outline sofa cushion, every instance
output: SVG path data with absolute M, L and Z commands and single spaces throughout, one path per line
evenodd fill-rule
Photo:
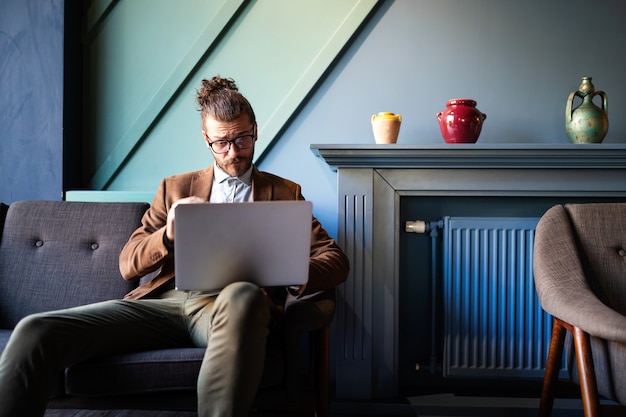
M 174 348 L 132 353 L 117 355 L 78 364 L 66 370 L 66 392 L 71 395 L 87 396 L 96 395 L 112 395 L 178 390 L 195 390 L 198 372 L 205 350 L 204 348 Z
M 109 299 L 122 298 L 134 285 L 123 280 L 120 274 L 118 264 L 119 253 L 132 232 L 139 226 L 142 215 L 149 206 L 145 203 L 105 203 L 49 201 L 20 201 L 11 204 L 6 215 L 0 247 L 0 328 L 13 328 L 20 319 L 29 314 L 65 308 Z
M 197 378 L 206 348 L 177 348 L 156 350 L 118 355 L 77 364 L 66 370 L 66 393 L 78 396 L 92 396 L 138 394 L 154 392 L 177 391 L 195 391 L 197 386 Z M 273 349 L 268 349 L 261 387 L 268 387 L 278 385 L 283 381 L 284 371 L 284 361 L 281 353 Z

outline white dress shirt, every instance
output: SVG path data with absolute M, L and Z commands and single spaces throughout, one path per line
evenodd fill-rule
M 238 177 L 232 177 L 215 164 L 213 183 L 209 203 L 229 203 L 252 202 L 252 188 L 251 184 L 252 170 L 252 166 L 243 174 Z

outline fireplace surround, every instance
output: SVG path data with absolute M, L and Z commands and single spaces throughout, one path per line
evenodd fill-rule
M 337 399 L 396 399 L 400 391 L 400 306 L 401 242 L 405 222 L 414 218 L 404 218 L 406 202 L 416 196 L 416 203 L 430 199 L 471 199 L 474 204 L 502 199 L 546 198 L 561 203 L 574 199 L 588 201 L 607 199 L 626 199 L 626 146 L 622 144 L 575 145 L 571 144 L 522 144 L 384 145 L 351 145 L 313 144 L 310 149 L 338 174 L 338 240 L 351 260 L 351 275 L 339 289 L 337 311 L 333 331 L 333 371 Z

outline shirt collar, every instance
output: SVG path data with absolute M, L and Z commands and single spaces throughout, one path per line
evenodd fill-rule
M 252 171 L 252 164 L 250 167 L 245 173 L 238 177 L 232 177 L 224 171 L 214 162 L 215 166 L 214 173 L 214 177 L 217 183 L 221 183 L 231 178 L 237 179 L 249 186 L 251 185 Z

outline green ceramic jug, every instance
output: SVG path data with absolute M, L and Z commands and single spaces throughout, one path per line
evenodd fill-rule
M 566 133 L 572 143 L 601 143 L 608 132 L 608 102 L 606 94 L 602 91 L 596 91 L 591 77 L 582 77 L 582 81 L 577 91 L 572 92 L 569 96 L 566 107 L 566 118 L 565 125 Z M 580 97 L 582 101 L 579 106 L 572 110 L 573 102 L 575 97 Z M 594 96 L 600 96 L 602 100 L 602 107 L 598 107 L 593 101 Z

